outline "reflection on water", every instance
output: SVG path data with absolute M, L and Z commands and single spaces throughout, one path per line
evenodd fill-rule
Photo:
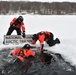
M 45 52 L 39 53 L 41 52 L 36 52 L 36 56 L 35 57 L 31 57 L 26 60 L 27 61 L 23 63 L 21 62 L 17 59 L 13 62 L 12 61 L 10 62 L 7 61 L 11 59 L 8 57 L 8 55 L 10 51 L 11 50 L 2 50 L 4 51 L 0 51 L 0 57 L 1 55 L 0 60 L 0 72 L 1 74 L 0 75 L 26 75 L 24 74 L 29 75 L 48 75 L 46 74 L 51 75 L 76 75 L 76 73 L 75 69 L 64 61 L 62 57 L 57 54 L 56 55 L 52 54 L 49 53 L 51 52 L 47 53 L 49 52 Z M 2 60 L 5 59 L 7 60 Z

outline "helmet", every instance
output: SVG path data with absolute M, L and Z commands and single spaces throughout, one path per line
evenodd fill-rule
M 24 49 L 28 49 L 29 50 L 30 49 L 30 45 L 29 44 L 25 44 L 23 47 Z
M 20 15 L 17 19 L 19 23 L 23 21 L 23 17 L 21 16 Z
M 33 40 L 38 40 L 38 34 L 34 34 L 32 37 Z

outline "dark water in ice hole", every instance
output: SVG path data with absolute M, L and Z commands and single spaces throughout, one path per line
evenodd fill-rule
M 12 50 L 13 49 L 8 48 L 6 49 L 2 49 L 0 52 L 0 75 L 76 75 L 76 68 L 75 67 L 70 65 L 69 63 L 65 62 L 65 61 L 62 57 L 61 55 L 57 54 L 52 54 L 51 52 L 45 51 L 42 53 L 41 53 L 36 50 L 35 50 L 37 55 L 35 57 L 27 59 L 25 63 L 17 62 L 18 61 L 14 62 L 12 61 L 15 61 L 11 59 L 14 59 L 9 55 Z

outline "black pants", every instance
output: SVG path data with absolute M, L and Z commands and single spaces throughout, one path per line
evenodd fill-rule
M 50 35 L 50 36 L 47 42 L 48 45 L 51 46 L 55 45 L 56 43 L 55 39 L 54 41 L 54 36 L 51 32 Z
M 19 28 L 17 28 L 10 26 L 6 35 L 11 35 L 11 34 L 15 29 L 17 33 L 17 35 L 21 35 L 21 29 Z

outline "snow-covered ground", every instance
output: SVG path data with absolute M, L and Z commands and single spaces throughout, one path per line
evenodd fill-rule
M 71 16 L 67 15 L 60 15 L 62 16 L 56 15 L 47 15 L 49 16 L 43 15 L 23 15 L 24 19 L 24 21 L 26 28 L 26 34 L 32 34 L 45 30 L 52 32 L 54 34 L 54 38 L 58 37 L 60 39 L 61 43 L 61 44 L 58 45 L 58 44 L 52 47 L 44 47 L 47 49 L 56 53 L 58 53 L 62 54 L 63 58 L 67 61 L 71 63 L 71 64 L 76 66 L 76 45 L 75 47 L 76 43 L 76 33 L 75 35 L 76 29 L 76 24 L 75 26 L 76 22 L 76 16 L 74 15 L 69 15 Z M 6 34 L 8 30 L 10 21 L 15 17 L 18 17 L 18 15 L 0 15 L 0 49 L 6 47 L 10 47 L 8 46 L 12 47 L 14 45 L 3 45 L 2 43 L 3 39 L 3 35 L 7 35 Z M 17 33 L 15 32 L 15 30 L 12 35 Z M 39 45 L 39 43 L 36 44 Z

